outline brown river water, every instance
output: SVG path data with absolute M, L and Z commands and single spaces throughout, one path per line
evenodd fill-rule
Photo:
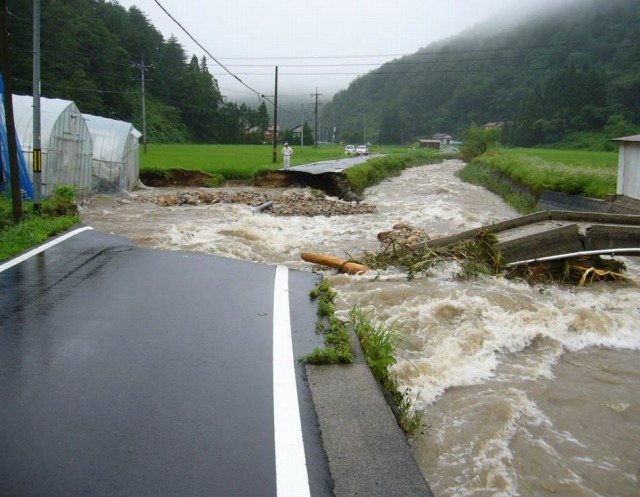
M 625 258 L 631 283 L 597 283 L 585 288 L 529 284 L 500 278 L 456 279 L 458 268 L 453 263 L 411 280 L 393 271 L 372 272 L 359 276 L 337 275 L 327 269 L 326 274 L 338 292 L 337 311 L 343 317 L 353 305 L 370 306 L 379 319 L 394 323 L 405 339 L 398 352 L 398 362 L 393 368 L 401 385 L 425 411 L 425 430 L 410 442 L 417 461 L 436 497 L 470 496 L 577 497 L 640 496 L 640 258 Z M 206 253 L 305 270 L 318 269 L 300 259 L 300 252 L 317 252 L 345 257 L 380 248 L 375 235 L 403 222 L 427 231 L 433 237 L 450 234 L 518 216 L 497 197 L 480 187 L 464 183 L 453 174 L 464 164 L 447 160 L 441 164 L 413 168 L 366 191 L 366 201 L 377 205 L 377 213 L 334 217 L 272 217 L 266 212 L 254 214 L 246 204 L 161 207 L 149 202 L 120 203 L 116 198 L 100 197 L 81 210 L 83 221 L 99 230 L 128 237 L 142 247 Z M 136 192 L 136 197 L 159 192 L 155 190 Z

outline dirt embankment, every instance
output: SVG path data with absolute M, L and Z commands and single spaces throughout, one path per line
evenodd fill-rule
M 338 173 L 310 174 L 293 170 L 285 171 L 279 170 L 260 173 L 250 180 L 240 180 L 226 181 L 203 172 L 176 168 L 165 170 L 140 170 L 140 180 L 144 185 L 152 187 L 204 187 L 227 186 L 242 186 L 249 185 L 257 187 L 269 188 L 308 187 L 320 190 L 331 196 L 340 197 L 350 193 L 350 185 L 344 174 Z
M 139 175 L 142 183 L 147 186 L 154 187 L 209 187 L 217 183 L 218 178 L 202 171 L 175 168 L 164 170 L 141 170 Z M 220 186 L 237 186 L 250 185 L 260 187 L 268 187 L 275 188 L 295 186 L 302 186 L 300 182 L 295 175 L 288 172 L 274 171 L 269 171 L 258 175 L 251 180 L 234 180 L 230 181 L 220 180 Z
M 174 187 L 178 186 L 205 187 L 211 186 L 212 176 L 204 172 L 180 169 L 159 170 L 141 170 L 139 174 L 140 180 L 144 185 L 152 187 Z

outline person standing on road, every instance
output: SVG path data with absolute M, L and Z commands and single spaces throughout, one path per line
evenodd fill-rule
M 292 154 L 293 156 L 293 151 L 289 146 L 289 145 L 286 141 L 283 148 L 281 152 L 284 160 L 284 168 L 287 169 L 290 167 L 290 161 Z

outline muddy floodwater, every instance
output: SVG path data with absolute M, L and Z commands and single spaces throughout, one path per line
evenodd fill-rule
M 279 264 L 306 271 L 317 270 L 328 276 L 338 293 L 337 310 L 342 317 L 354 305 L 369 305 L 379 319 L 394 323 L 405 339 L 398 352 L 398 362 L 393 369 L 401 385 L 425 411 L 423 433 L 410 441 L 417 461 L 436 496 L 605 497 L 640 496 L 640 260 L 624 257 L 631 283 L 597 283 L 584 288 L 553 285 L 535 285 L 500 278 L 456 279 L 459 268 L 452 263 L 410 280 L 395 271 L 372 272 L 359 276 L 347 276 L 314 267 L 300 259 L 301 252 L 318 252 L 344 257 L 379 248 L 377 233 L 390 230 L 395 223 L 407 223 L 425 231 L 435 238 L 518 216 L 497 197 L 480 187 L 463 183 L 454 175 L 463 163 L 447 160 L 441 164 L 413 168 L 366 191 L 365 201 L 376 205 L 376 213 L 328 217 L 276 217 L 241 204 L 160 207 L 140 200 L 159 191 L 143 190 L 125 204 L 112 197 L 99 197 L 82 209 L 82 220 L 97 229 L 131 238 L 141 247 L 207 253 L 262 263 Z

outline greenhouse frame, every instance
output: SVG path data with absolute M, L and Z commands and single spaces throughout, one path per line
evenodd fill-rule
M 40 98 L 42 169 L 42 194 L 46 197 L 52 193 L 56 185 L 75 186 L 77 198 L 81 200 L 95 193 L 120 193 L 133 190 L 138 183 L 139 173 L 139 139 L 142 135 L 131 123 L 87 114 L 82 114 L 74 102 L 68 100 Z M 31 184 L 33 180 L 33 97 L 26 95 L 13 95 L 13 103 L 15 127 L 22 163 L 21 181 Z M 28 173 L 28 179 L 22 177 Z
M 56 185 L 68 185 L 76 187 L 76 195 L 80 200 L 92 194 L 92 179 L 91 175 L 92 157 L 92 143 L 87 125 L 75 103 L 67 100 L 40 98 L 41 114 L 42 190 L 44 196 L 50 195 Z M 33 96 L 13 95 L 13 102 L 15 127 L 27 164 L 27 168 L 32 180 L 33 140 Z
M 142 135 L 131 123 L 87 114 L 83 114 L 91 136 L 93 148 L 92 177 L 94 191 L 101 193 L 112 193 L 130 191 L 137 185 L 139 174 L 139 139 Z

